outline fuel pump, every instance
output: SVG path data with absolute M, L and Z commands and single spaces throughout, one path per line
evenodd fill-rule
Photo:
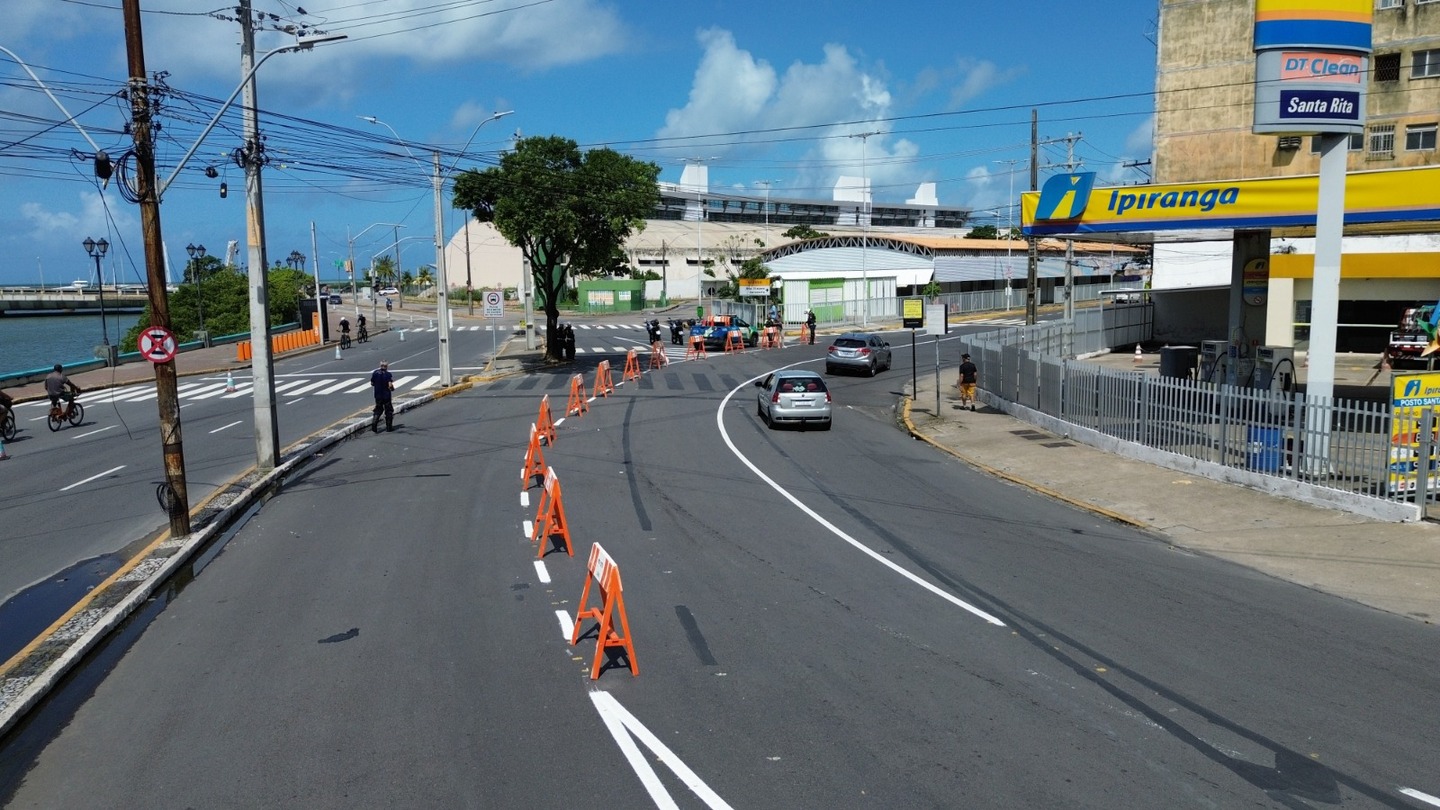
M 1296 373 L 1293 348 L 1280 346 L 1261 346 L 1256 348 L 1254 369 L 1251 378 L 1251 387 L 1256 390 L 1268 390 L 1275 394 L 1284 394 L 1293 391 Z
M 1229 364 L 1228 357 L 1228 341 L 1222 340 L 1206 340 L 1201 342 L 1199 381 L 1218 384 L 1226 382 L 1226 375 Z

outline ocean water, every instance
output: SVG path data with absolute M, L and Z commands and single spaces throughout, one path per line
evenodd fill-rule
M 98 313 L 73 315 L 23 315 L 7 314 L 0 318 L 0 374 L 48 368 L 56 363 L 73 363 L 94 359 L 94 347 L 103 344 L 101 319 Z M 121 353 L 136 351 L 136 346 L 121 345 L 120 340 L 141 316 L 137 313 L 111 313 L 107 314 L 105 327 L 111 344 L 118 345 Z

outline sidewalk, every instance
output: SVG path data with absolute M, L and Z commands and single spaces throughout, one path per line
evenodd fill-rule
M 942 370 L 938 416 L 934 375 L 920 377 L 916 399 L 908 407 L 905 422 L 914 435 L 984 471 L 1106 517 L 1157 532 L 1176 547 L 1220 557 L 1264 573 L 1383 610 L 1432 623 L 1440 618 L 1440 524 L 1381 522 L 1205 479 L 1117 456 L 1045 432 L 994 409 L 982 406 L 975 412 L 960 409 L 953 370 Z

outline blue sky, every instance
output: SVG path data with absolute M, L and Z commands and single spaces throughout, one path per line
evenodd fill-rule
M 274 26 L 298 25 L 350 37 L 306 52 L 276 54 L 257 71 L 261 126 L 272 161 L 262 175 L 270 263 L 297 251 L 313 260 L 309 225 L 314 222 L 323 278 L 347 251 L 347 237 L 379 222 L 403 224 L 402 265 L 409 270 L 434 261 L 428 148 L 459 150 L 479 122 L 500 110 L 514 113 L 484 125 L 458 165 L 462 169 L 492 161 L 515 135 L 562 135 L 586 146 L 604 145 L 662 165 L 661 180 L 678 182 L 686 158 L 706 159 L 712 186 L 764 195 L 757 182 L 770 181 L 773 196 L 828 199 L 839 175 L 869 175 L 876 202 L 906 200 L 921 182 L 936 182 L 940 204 L 1000 213 L 976 218 L 1007 224 L 1012 183 L 1017 194 L 1026 186 L 1030 109 L 1038 106 L 1042 140 L 1080 133 L 1074 155 L 1107 183 L 1143 182 L 1145 172 L 1122 164 L 1151 157 L 1157 0 L 1116 0 L 1103 4 L 1036 0 L 1020 14 L 986 2 L 875 3 L 852 0 L 302 0 L 254 0 Z M 134 283 L 144 276 L 138 207 L 122 199 L 114 179 L 102 190 L 78 154 L 94 151 L 19 65 L 0 50 L 0 283 L 67 284 L 94 271 L 81 243 L 87 236 L 112 242 L 105 277 Z M 5 0 L 6 24 L 0 44 L 24 60 L 99 145 L 116 158 L 132 144 L 124 129 L 129 107 L 113 95 L 124 88 L 127 70 L 120 0 Z M 146 66 L 171 88 L 158 113 L 160 175 L 166 177 L 241 78 L 239 32 L 230 6 L 216 9 L 190 0 L 142 0 Z M 244 173 L 227 157 L 241 142 L 239 118 L 231 113 L 205 140 L 161 201 L 162 232 L 176 275 L 192 242 L 219 256 L 233 239 L 245 257 Z M 394 242 L 398 231 L 381 225 L 355 240 L 357 265 Z M 267 30 L 256 37 L 260 53 L 295 42 L 292 35 Z M 359 117 L 379 117 L 405 139 L 424 171 L 386 129 Z M 1040 164 L 1064 162 L 1065 145 L 1043 146 Z M 446 237 L 463 221 L 446 200 Z M 863 142 L 847 134 L 879 131 Z

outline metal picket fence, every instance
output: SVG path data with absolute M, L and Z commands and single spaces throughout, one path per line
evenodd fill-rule
M 1099 349 L 1095 344 L 1104 338 L 1103 324 L 1075 322 L 1055 322 L 968 335 L 961 340 L 980 368 L 979 388 L 987 394 L 1074 427 L 1077 435 L 1085 431 L 1203 463 L 1184 468 L 1237 483 L 1280 482 L 1288 494 L 1314 489 L 1393 504 L 1430 499 L 1427 476 L 1415 476 L 1418 459 L 1433 459 L 1428 430 L 1409 422 L 1395 426 L 1412 439 L 1392 443 L 1392 417 L 1388 402 L 1312 398 L 1296 393 L 1273 392 L 1109 368 L 1075 357 Z M 1338 505 L 1334 496 L 1310 491 L 1306 499 Z M 1386 513 L 1414 517 L 1414 510 Z

